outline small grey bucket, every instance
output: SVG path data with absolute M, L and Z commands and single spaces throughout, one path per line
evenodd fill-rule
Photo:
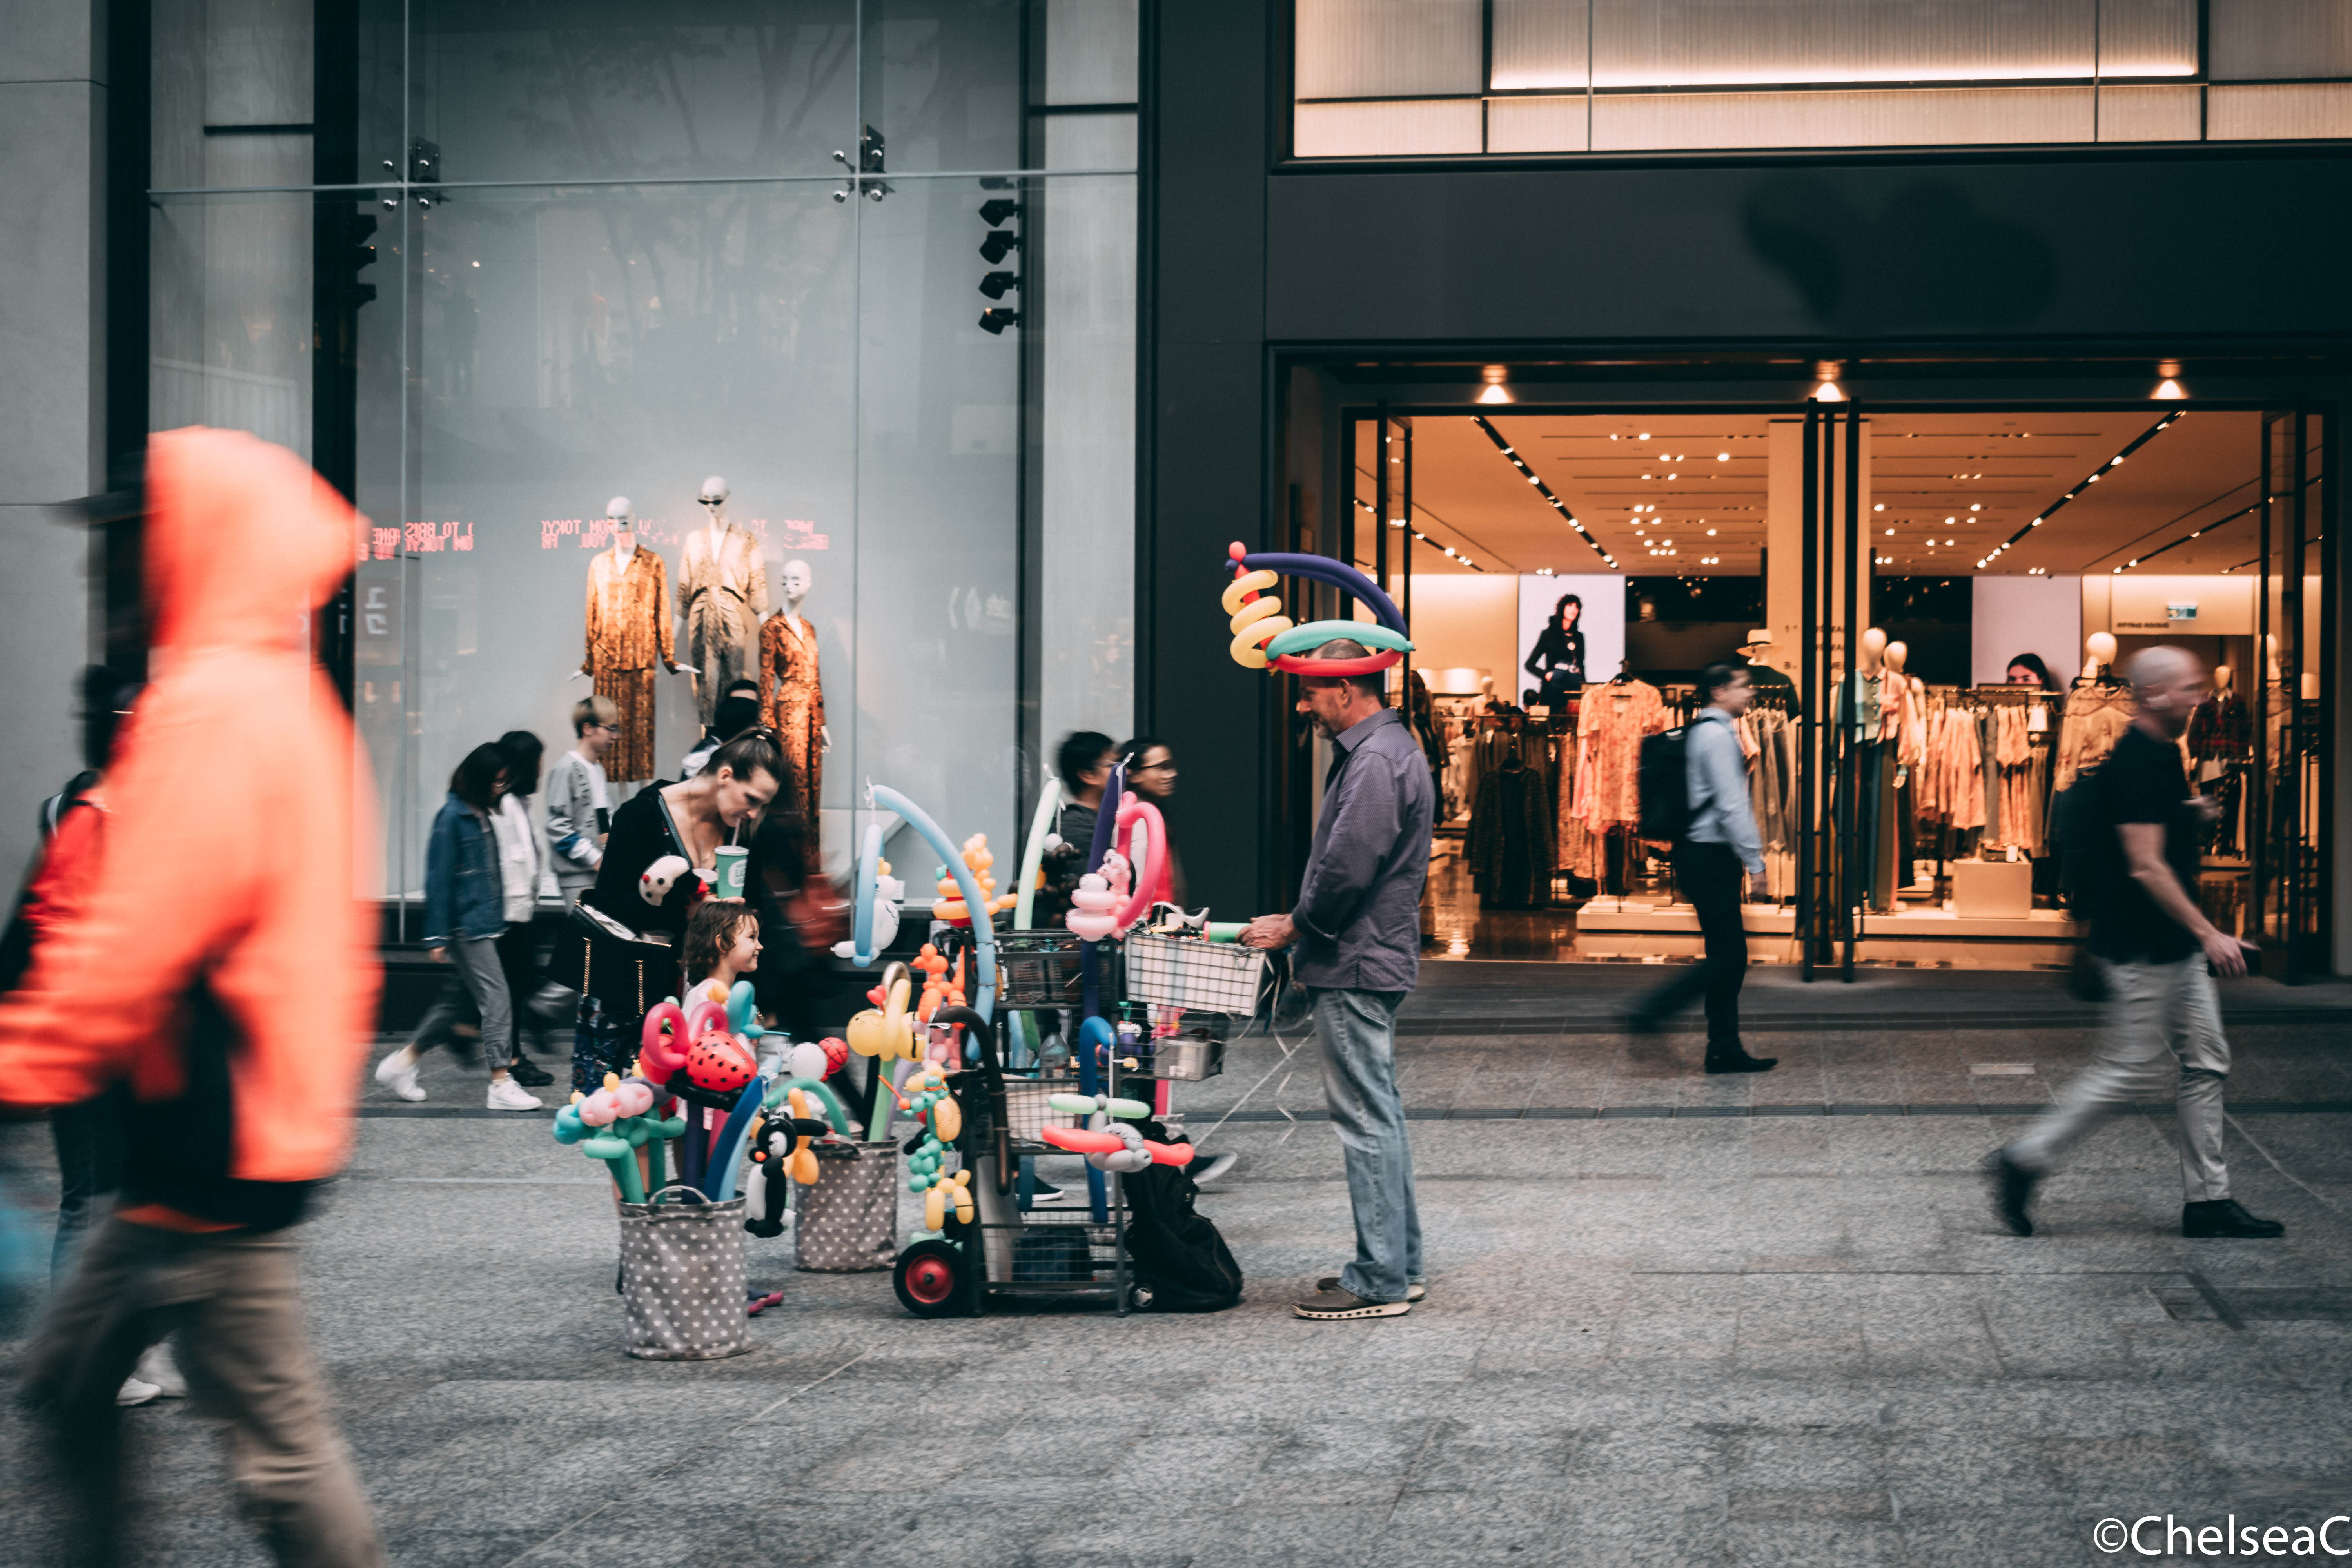
M 654 1194 L 650 1204 L 618 1205 L 624 1298 L 627 1321 L 627 1354 L 643 1360 L 720 1360 L 752 1349 L 746 1309 L 743 1198 L 719 1203 L 661 1203 L 669 1194 L 698 1193 L 695 1188 L 674 1185 Z
M 798 1191 L 795 1232 L 798 1269 L 844 1273 L 892 1268 L 896 1258 L 899 1168 L 895 1142 L 869 1142 L 853 1144 L 820 1143 L 814 1145 L 819 1173 L 817 1183 Z

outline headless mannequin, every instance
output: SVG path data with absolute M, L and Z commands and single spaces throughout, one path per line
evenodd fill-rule
M 796 635 L 809 635 L 810 628 L 802 613 L 802 606 L 813 585 L 813 573 L 805 562 L 797 559 L 785 563 L 780 579 L 784 604 L 782 616 Z M 820 741 L 819 754 L 829 753 L 831 747 L 829 726 L 820 722 L 818 727 Z
M 2081 679 L 2085 682 L 2097 679 L 2110 668 L 2116 658 L 2117 647 L 2115 637 L 2106 631 L 2091 633 L 2085 639 L 2086 657 Z

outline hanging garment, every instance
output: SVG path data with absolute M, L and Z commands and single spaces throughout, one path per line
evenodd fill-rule
M 2201 760 L 2239 760 L 2252 755 L 2251 714 L 2245 702 L 2232 690 L 2200 705 L 2193 712 L 2186 735 L 2189 756 Z
M 1468 835 L 1467 858 L 1481 903 L 1489 908 L 1531 908 L 1549 903 L 1553 856 L 1549 798 L 1541 774 L 1513 755 L 1482 779 Z
M 666 568 L 658 554 L 640 543 L 624 564 L 611 549 L 600 551 L 591 559 L 586 594 L 584 670 L 592 675 L 594 692 L 612 700 L 618 710 L 618 735 L 604 761 L 608 779 L 615 783 L 643 782 L 655 776 L 656 675 L 659 668 L 674 661 L 674 639 Z
M 805 619 L 788 611 L 770 617 L 761 629 L 759 675 L 763 721 L 775 730 L 794 776 L 790 786 L 797 792 L 792 803 L 799 814 L 805 838 L 816 841 L 823 765 L 823 731 L 825 721 L 817 645 L 813 626 Z
M 2132 720 L 2135 710 L 2128 689 L 2091 683 L 2075 687 L 2069 694 L 2061 730 L 2055 790 L 2061 793 L 2070 786 L 2079 773 L 2103 763 Z
M 1587 755 L 1592 785 L 1584 819 L 1588 830 L 1598 833 L 1613 826 L 1639 822 L 1639 754 L 1642 739 L 1669 728 L 1665 704 L 1658 689 L 1638 679 L 1588 689 L 1579 715 L 1587 741 Z
M 767 571 L 759 542 L 731 524 L 720 533 L 715 545 L 709 527 L 694 529 L 683 541 L 677 590 L 678 614 L 685 623 L 688 664 L 698 675 L 698 699 L 702 722 L 707 726 L 728 682 L 753 677 L 761 618 L 768 609 Z

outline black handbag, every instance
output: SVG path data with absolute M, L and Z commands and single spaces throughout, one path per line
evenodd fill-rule
M 617 1019 L 642 1020 L 648 1006 L 677 992 L 677 954 L 669 943 L 645 940 L 583 903 L 575 903 L 568 912 L 565 933 L 547 973 L 565 986 L 601 1002 L 607 1015 Z

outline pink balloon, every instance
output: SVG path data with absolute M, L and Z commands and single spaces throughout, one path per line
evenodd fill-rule
M 582 1100 L 578 1107 L 578 1113 L 582 1123 L 593 1127 L 608 1126 L 621 1114 L 615 1095 L 611 1090 L 600 1089 Z
M 1156 805 L 1131 794 L 1122 797 L 1117 818 L 1117 831 L 1123 841 L 1132 822 L 1140 817 L 1147 825 L 1143 856 L 1136 869 L 1134 896 L 1117 916 L 1117 926 L 1122 931 L 1131 926 L 1150 910 L 1157 886 L 1157 871 L 1160 857 L 1164 854 L 1165 834 L 1164 821 Z
M 640 1058 L 646 1068 L 656 1078 L 665 1081 L 686 1065 L 688 1034 L 686 1016 L 675 1004 L 663 1001 L 648 1010 L 641 1035 Z
M 652 1087 L 639 1079 L 625 1079 L 616 1089 L 611 1091 L 621 1116 L 631 1117 L 643 1115 L 652 1110 L 656 1097 Z
M 686 1015 L 686 1037 L 688 1043 L 699 1040 L 703 1035 L 713 1031 L 731 1032 L 731 1023 L 724 1005 L 706 999 L 695 1003 Z

